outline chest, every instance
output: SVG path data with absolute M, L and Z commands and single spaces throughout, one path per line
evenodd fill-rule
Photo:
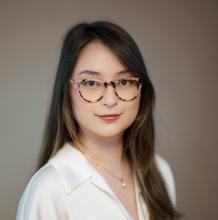
M 103 220 L 101 219 L 108 220 L 114 219 L 121 220 L 135 220 L 135 215 L 134 217 L 127 208 L 131 203 L 126 196 L 118 198 L 118 196 L 115 196 L 107 191 L 103 190 L 97 186 L 91 183 L 87 183 L 72 192 L 68 198 L 69 200 L 70 211 L 69 215 L 72 217 L 69 219 L 86 220 Z
M 123 184 L 116 179 L 112 178 L 111 178 L 105 174 L 103 174 L 107 182 L 110 187 L 122 204 L 134 219 L 135 220 L 139 220 L 138 211 L 136 194 L 135 183 L 133 178 L 132 175 L 125 179 L 124 181 L 126 185 L 124 188 L 122 185 Z
M 75 217 L 71 219 L 84 220 L 98 220 L 102 219 L 107 220 L 111 219 L 124 220 L 145 220 L 142 208 L 142 202 L 139 198 L 138 191 L 136 185 L 136 181 L 132 173 L 132 172 L 127 173 L 127 176 L 124 180 L 126 184 L 126 187 L 123 187 L 121 183 L 117 179 L 113 178 L 105 172 L 101 172 L 101 170 L 97 170 L 101 175 L 102 179 L 100 178 L 101 181 L 98 179 L 88 181 L 77 189 L 73 191 L 72 195 L 70 197 L 71 203 L 74 210 L 72 210 L 73 217 Z M 85 210 L 81 214 L 81 210 Z

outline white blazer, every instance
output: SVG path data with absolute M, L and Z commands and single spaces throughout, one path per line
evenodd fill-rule
M 129 212 L 111 189 L 105 180 L 87 160 L 81 152 L 70 144 L 66 143 L 58 152 L 55 156 L 48 161 L 41 169 L 36 172 L 29 182 L 20 200 L 17 212 L 16 220 L 132 220 L 134 219 Z M 168 164 L 163 158 L 158 155 L 155 156 L 157 164 L 164 179 L 170 196 L 174 204 L 176 203 L 174 178 L 173 177 L 172 172 Z M 148 213 L 145 205 L 143 201 L 137 181 L 136 176 L 134 171 L 135 192 L 137 204 L 137 208 L 140 220 L 148 220 Z

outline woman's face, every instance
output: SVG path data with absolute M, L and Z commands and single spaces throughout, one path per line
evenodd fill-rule
M 116 95 L 111 85 L 107 87 L 107 89 L 102 99 L 96 102 L 92 103 L 86 101 L 80 96 L 78 86 L 70 84 L 70 93 L 73 112 L 80 129 L 80 134 L 87 136 L 93 136 L 99 138 L 104 138 L 121 137 L 123 133 L 134 121 L 138 112 L 140 99 L 140 94 L 134 100 L 127 102 L 120 100 Z M 131 76 L 129 72 L 120 72 L 126 69 L 108 47 L 99 41 L 96 40 L 86 45 L 81 51 L 72 75 L 71 79 L 75 80 L 92 79 L 103 80 L 108 82 L 123 78 L 127 78 Z

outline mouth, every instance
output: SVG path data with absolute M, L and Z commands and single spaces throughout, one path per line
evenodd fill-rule
M 103 114 L 101 115 L 95 115 L 98 117 L 102 120 L 106 122 L 113 122 L 119 119 L 121 115 L 122 114 Z

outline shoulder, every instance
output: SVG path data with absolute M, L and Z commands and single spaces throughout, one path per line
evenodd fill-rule
M 65 194 L 61 180 L 58 173 L 55 168 L 50 164 L 48 163 L 45 165 L 33 175 L 24 191 L 20 200 L 17 212 L 17 220 L 22 220 L 33 219 L 31 220 L 40 219 L 52 219 L 50 218 L 56 219 L 55 213 L 62 212 L 63 207 L 60 207 L 60 205 L 57 206 L 57 203 L 65 205 Z M 44 216 L 38 217 L 43 214 Z M 57 208 L 58 206 L 61 208 Z
M 28 197 L 32 196 L 33 192 L 37 193 L 38 196 L 44 193 L 44 192 L 48 193 L 52 193 L 54 191 L 59 191 L 61 194 L 62 185 L 59 175 L 55 168 L 55 167 L 48 163 L 45 165 L 34 174 L 30 180 L 24 192 L 25 196 Z
M 173 173 L 171 168 L 169 164 L 163 157 L 156 153 L 155 156 L 155 161 L 160 172 L 166 185 L 169 195 L 174 205 L 176 204 L 176 194 L 175 181 Z

